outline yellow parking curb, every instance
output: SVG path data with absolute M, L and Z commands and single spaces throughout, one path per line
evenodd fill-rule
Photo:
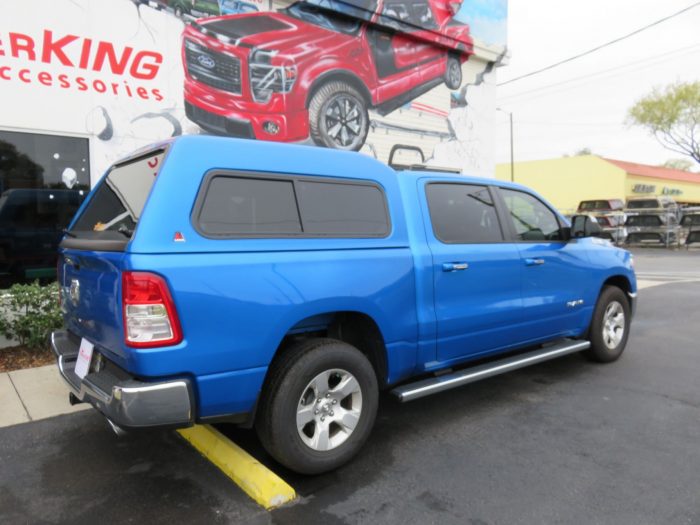
M 214 428 L 208 425 L 196 425 L 190 428 L 178 430 L 179 434 L 195 448 L 229 477 L 253 499 L 259 504 L 269 510 L 294 500 L 296 496 L 294 489 L 278 476 Z

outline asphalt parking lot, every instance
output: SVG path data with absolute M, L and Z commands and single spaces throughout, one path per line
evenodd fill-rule
M 638 313 L 626 353 L 618 363 L 597 366 L 575 355 L 403 405 L 383 396 L 373 437 L 357 459 L 334 473 L 316 477 L 297 476 L 273 464 L 261 450 L 252 432 L 218 427 L 292 485 L 300 496 L 298 502 L 271 512 L 264 511 L 173 432 L 146 433 L 117 439 L 93 410 L 0 429 L 0 523 L 171 523 L 450 523 L 491 524 L 518 523 L 572 523 L 689 524 L 700 522 L 700 252 L 639 250 L 636 261 L 642 288 Z

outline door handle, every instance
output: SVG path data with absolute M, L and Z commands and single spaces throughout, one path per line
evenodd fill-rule
M 469 264 L 465 262 L 459 262 L 457 263 L 444 263 L 442 266 L 444 272 L 448 272 L 463 271 L 469 269 Z
M 525 259 L 525 264 L 528 266 L 539 266 L 545 264 L 545 260 L 540 258 L 529 258 Z

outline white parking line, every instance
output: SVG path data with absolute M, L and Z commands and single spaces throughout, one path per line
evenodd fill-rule
M 657 286 L 670 284 L 689 283 L 696 283 L 700 282 L 700 278 L 696 279 L 689 279 L 685 278 L 681 279 L 676 278 L 674 279 L 669 279 L 667 275 L 665 279 L 658 276 L 650 277 L 652 276 L 639 276 L 638 274 L 637 283 L 638 290 L 641 290 Z

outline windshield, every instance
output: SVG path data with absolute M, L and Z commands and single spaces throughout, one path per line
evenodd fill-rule
M 372 16 L 376 7 L 376 1 L 350 0 L 307 0 L 295 3 L 281 11 L 287 15 L 327 29 L 353 35 L 359 31 L 362 20 L 368 21 Z
M 165 151 L 157 151 L 131 162 L 114 167 L 100 185 L 96 188 L 87 205 L 72 227 L 70 231 L 74 233 L 81 232 L 118 232 L 130 237 L 133 233 L 151 189 L 162 163 Z
M 580 203 L 579 209 L 583 211 L 584 210 L 588 211 L 593 210 L 610 210 L 611 208 L 608 201 L 600 200 L 594 201 L 584 201 Z

